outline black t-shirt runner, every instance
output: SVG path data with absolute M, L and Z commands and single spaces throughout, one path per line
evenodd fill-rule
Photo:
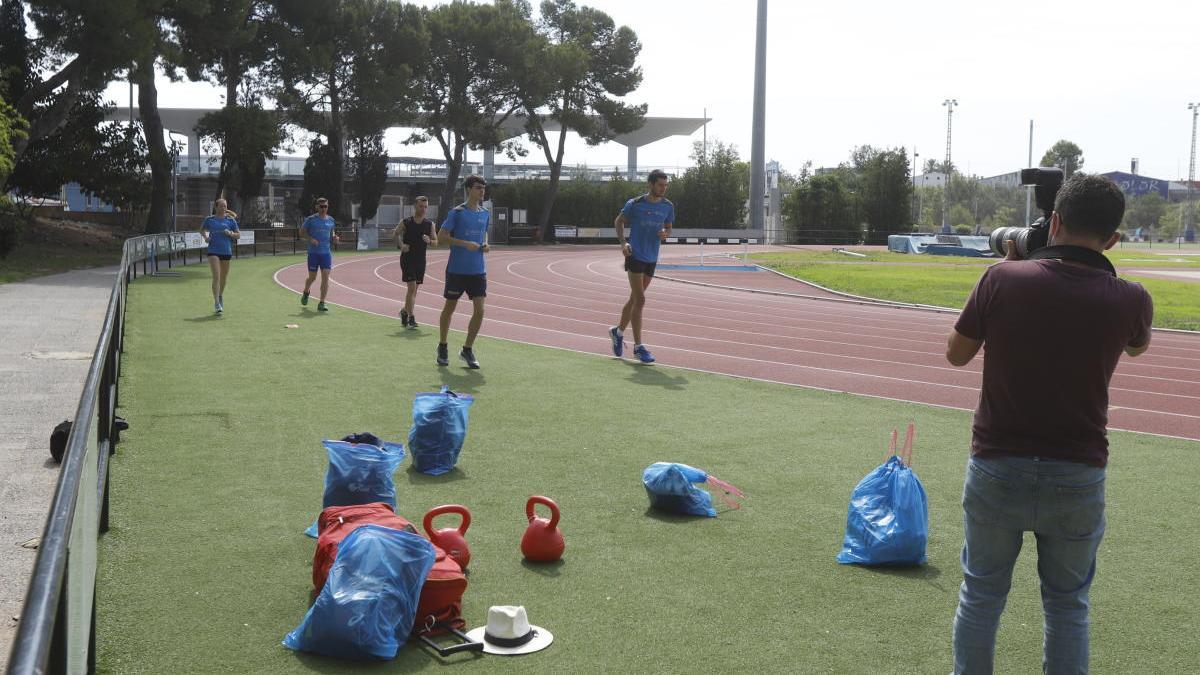
M 404 230 L 402 242 L 410 247 L 409 252 L 401 255 L 410 256 L 416 256 L 423 259 L 427 250 L 427 245 L 422 238 L 423 235 L 433 237 L 434 222 L 426 218 L 418 224 L 413 217 L 408 217 L 403 220 Z

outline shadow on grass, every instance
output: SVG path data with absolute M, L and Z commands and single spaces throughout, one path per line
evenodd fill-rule
M 401 329 L 391 334 L 390 337 L 399 338 L 404 338 L 410 340 L 419 339 L 427 337 L 421 329 Z
M 636 384 L 661 387 L 669 390 L 678 391 L 683 391 L 688 383 L 687 378 L 681 375 L 673 375 L 663 370 L 638 363 L 634 363 L 627 361 L 621 361 L 632 370 L 626 379 Z
M 196 323 L 213 321 L 223 319 L 222 315 L 218 314 L 214 312 L 203 316 L 185 318 L 185 321 Z
M 898 567 L 894 566 L 871 566 L 857 565 L 853 566 L 875 574 L 901 579 L 909 579 L 921 581 L 942 592 L 946 590 L 943 584 L 936 580 L 943 574 L 937 565 L 929 563 L 919 566 Z
M 525 568 L 543 577 L 560 577 L 562 568 L 566 565 L 566 561 L 561 559 L 551 562 L 533 562 L 523 558 L 521 565 Z
M 477 393 L 478 389 L 487 383 L 485 376 L 480 370 L 468 368 L 464 365 L 457 367 L 453 360 L 457 359 L 457 354 L 451 354 L 452 365 L 438 368 L 438 373 L 442 384 L 450 387 L 451 390 L 457 393 Z
M 645 516 L 665 523 L 686 523 L 709 520 L 709 516 L 690 515 L 663 511 L 652 507 L 646 507 Z
M 428 669 L 430 659 L 437 661 L 439 657 L 432 651 L 418 648 L 420 643 L 411 641 L 400 650 L 395 659 L 383 661 L 371 660 L 352 660 L 340 659 L 302 652 L 294 652 L 295 661 L 305 669 L 312 672 L 329 674 L 375 672 L 399 673 L 423 671 Z
M 426 474 L 417 470 L 410 464 L 407 471 L 409 482 L 416 485 L 429 484 L 433 484 L 458 481 L 467 479 L 468 475 L 461 468 L 456 467 L 444 474 L 436 476 Z

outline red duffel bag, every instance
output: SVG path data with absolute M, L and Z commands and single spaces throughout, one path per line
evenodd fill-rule
M 318 539 L 313 564 L 313 583 L 317 594 L 322 589 L 336 557 L 339 544 L 357 527 L 367 524 L 375 524 L 394 529 L 420 534 L 410 522 L 393 512 L 391 505 L 382 502 L 372 504 L 328 507 L 321 512 L 318 521 Z M 461 617 L 462 597 L 467 587 L 467 580 L 460 566 L 439 547 L 434 546 L 436 557 L 435 562 L 422 587 L 413 628 L 413 634 L 426 631 L 436 623 L 459 629 L 465 628 L 465 622 Z

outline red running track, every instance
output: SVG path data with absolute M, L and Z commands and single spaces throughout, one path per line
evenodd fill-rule
M 648 288 L 644 339 L 661 364 L 779 383 L 973 411 L 978 399 L 983 357 L 962 368 L 951 367 L 944 359 L 945 342 L 956 315 L 899 307 L 767 294 L 658 279 Z M 488 254 L 488 303 L 482 334 L 497 338 L 612 357 L 607 329 L 615 323 L 629 290 L 616 247 L 556 247 L 550 248 L 496 249 Z M 1122 358 L 1111 384 L 1110 428 L 1200 441 L 1200 334 L 1156 331 L 1149 352 L 1136 359 Z M 404 294 L 397 253 L 380 253 L 336 260 L 328 301 L 341 306 L 396 319 Z M 445 250 L 430 252 L 426 282 L 417 296 L 416 315 L 425 330 L 434 330 L 441 307 Z M 798 295 L 820 295 L 811 289 L 768 272 L 727 272 L 691 274 L 706 281 L 744 287 L 751 283 L 776 292 L 791 289 Z M 274 276 L 279 284 L 298 293 L 307 274 L 302 263 L 280 269 Z M 696 263 L 695 247 L 665 247 L 662 263 Z M 455 315 L 452 328 L 464 331 L 469 313 L 464 305 Z M 709 247 L 708 256 L 720 251 L 735 252 L 734 248 Z

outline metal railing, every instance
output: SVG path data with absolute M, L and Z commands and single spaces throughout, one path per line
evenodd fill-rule
M 120 273 L 115 280 L 96 347 L 73 422 L 56 487 L 23 606 L 7 670 L 10 675 L 32 675 L 38 673 L 78 673 L 95 671 L 95 598 L 98 536 L 108 530 L 109 510 L 108 467 L 118 439 L 116 420 L 121 355 L 123 350 L 125 308 L 128 282 L 137 276 L 137 263 L 143 263 L 143 273 L 158 246 L 171 246 L 170 235 L 153 235 L 127 240 L 123 248 Z

